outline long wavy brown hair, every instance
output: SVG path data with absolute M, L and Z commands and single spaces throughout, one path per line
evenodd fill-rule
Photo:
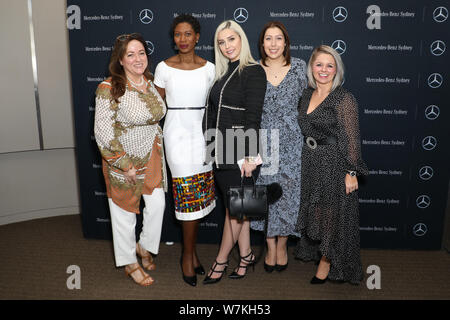
M 112 80 L 112 90 L 111 88 L 112 99 L 117 103 L 119 103 L 119 98 L 125 93 L 127 81 L 125 72 L 123 67 L 120 63 L 120 60 L 125 56 L 127 47 L 129 42 L 133 40 L 139 41 L 143 46 L 148 56 L 149 54 L 149 50 L 147 44 L 141 34 L 137 33 L 131 33 L 118 36 L 115 41 L 109 65 L 109 70 Z M 144 76 L 148 79 L 153 80 L 153 76 L 149 70 L 150 62 L 149 56 L 148 58 L 148 66 L 144 72 Z

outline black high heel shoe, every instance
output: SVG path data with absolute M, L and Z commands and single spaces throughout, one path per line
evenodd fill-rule
M 194 287 L 197 285 L 197 277 L 196 275 L 192 276 L 186 276 L 182 273 L 183 280 L 188 284 Z
M 287 261 L 286 264 L 282 265 L 277 264 L 275 265 L 275 269 L 277 272 L 281 272 L 287 269 L 288 263 Z M 287 248 L 286 250 L 286 254 L 287 260 L 288 260 Z
M 271 273 L 275 270 L 276 266 L 277 265 L 271 265 L 267 264 L 264 260 L 264 268 L 267 273 Z
M 278 272 L 281 272 L 287 269 L 288 263 L 284 264 L 286 265 L 280 265 L 276 264 L 275 266 L 275 270 Z
M 188 276 L 184 275 L 183 271 L 182 262 L 182 256 L 180 259 L 180 264 L 182 273 L 182 277 L 185 282 L 190 285 L 195 287 L 197 283 L 197 278 L 196 274 L 193 276 Z
M 227 261 L 223 263 L 219 263 L 216 259 L 211 269 L 211 275 L 214 273 L 219 273 L 222 275 L 218 278 L 211 278 L 210 276 L 206 276 L 203 281 L 203 284 L 211 284 L 219 282 L 222 278 L 228 266 L 228 261 Z M 218 265 L 220 266 L 225 265 L 225 268 L 221 271 L 216 271 L 215 269 Z
M 324 279 L 320 279 L 315 276 L 311 279 L 310 283 L 313 284 L 323 284 L 328 281 L 328 277 L 327 277 Z
M 240 268 L 243 268 L 247 270 L 247 268 L 251 266 L 253 269 L 254 272 L 255 261 L 255 257 L 252 251 L 245 257 L 240 257 L 241 261 L 243 261 L 247 263 L 248 264 L 243 265 L 242 266 L 240 262 L 237 268 L 238 271 Z M 243 275 L 239 275 L 237 272 L 237 271 L 233 271 L 229 276 L 230 279 L 239 279 L 243 278 L 246 274 L 247 272 Z
M 198 265 L 200 266 L 194 268 L 194 272 L 198 275 L 205 275 L 205 271 L 202 265 Z

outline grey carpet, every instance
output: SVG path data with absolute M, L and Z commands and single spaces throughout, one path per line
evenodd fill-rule
M 180 244 L 168 245 L 161 243 L 160 252 L 156 258 L 157 270 L 150 272 L 156 281 L 151 287 L 141 287 L 125 276 L 123 268 L 115 268 L 111 241 L 84 239 L 82 233 L 80 215 L 73 215 L 41 219 L 0 226 L 0 299 L 48 299 L 52 300 L 67 299 L 111 299 L 188 300 L 239 300 L 243 299 L 260 300 L 309 300 L 313 299 L 352 300 L 369 299 L 374 300 L 409 299 L 450 299 L 450 255 L 445 251 L 361 250 L 364 271 L 371 265 L 378 265 L 381 271 L 381 289 L 369 290 L 366 284 L 369 273 L 358 287 L 348 284 L 327 283 L 319 286 L 310 286 L 309 281 L 314 274 L 316 266 L 293 259 L 291 247 L 289 253 L 289 266 L 285 272 L 268 274 L 263 269 L 262 261 L 241 280 L 232 280 L 225 277 L 218 284 L 206 286 L 201 283 L 201 276 L 197 287 L 190 287 L 182 281 L 179 264 Z M 203 265 L 208 268 L 213 261 L 218 249 L 218 245 L 198 244 L 198 253 Z M 81 289 L 68 290 L 66 283 L 69 276 L 66 269 L 71 265 L 79 266 L 81 273 Z M 237 261 L 232 261 L 230 269 L 236 265 Z

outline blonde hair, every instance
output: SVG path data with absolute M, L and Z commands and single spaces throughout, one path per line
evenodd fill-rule
M 335 89 L 343 83 L 344 75 L 344 65 L 342 60 L 338 52 L 329 46 L 325 45 L 318 46 L 313 51 L 309 60 L 307 69 L 308 83 L 309 86 L 315 89 L 317 88 L 316 81 L 312 73 L 312 65 L 319 54 L 323 53 L 331 55 L 334 59 L 336 64 L 336 74 L 333 80 L 331 91 Z
M 215 62 L 215 71 L 216 69 L 215 81 L 221 78 L 228 72 L 228 64 L 229 60 L 223 55 L 219 47 L 218 42 L 218 35 L 222 30 L 229 29 L 233 31 L 239 35 L 241 42 L 240 58 L 239 67 L 239 71 L 240 73 L 246 66 L 258 64 L 252 56 L 249 43 L 245 33 L 241 26 L 235 22 L 231 20 L 226 20 L 219 25 L 216 30 L 214 38 Z

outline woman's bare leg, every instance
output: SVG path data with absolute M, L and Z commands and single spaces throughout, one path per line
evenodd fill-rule
M 276 264 L 281 265 L 285 265 L 288 263 L 287 246 L 288 237 L 286 236 L 278 236 L 277 246 L 276 253 Z
M 316 277 L 322 280 L 326 278 L 327 278 L 328 275 L 330 270 L 330 261 L 324 256 L 322 256 L 318 268 L 317 267 Z
M 230 219 L 228 209 L 226 209 L 225 220 L 224 224 L 222 240 L 220 246 L 219 252 L 216 258 L 217 262 L 222 264 L 228 261 L 228 257 L 238 238 L 241 231 L 242 225 L 241 223 L 238 223 L 236 219 Z M 210 271 L 207 275 L 213 279 L 221 277 L 221 273 L 215 273 Z M 217 265 L 215 269 L 217 271 L 221 271 L 225 269 L 226 265 Z

